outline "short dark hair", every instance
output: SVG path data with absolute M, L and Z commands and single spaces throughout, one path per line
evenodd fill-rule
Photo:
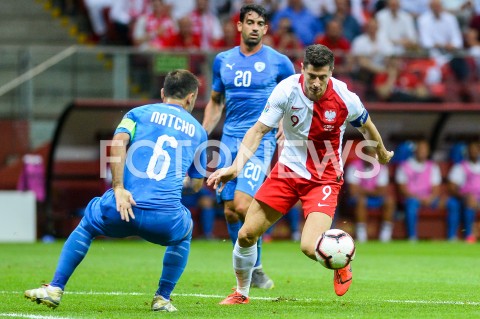
M 309 45 L 305 50 L 304 59 L 303 64 L 305 69 L 309 64 L 316 68 L 320 67 L 329 66 L 332 71 L 334 67 L 334 55 L 332 51 L 327 47 L 323 45 L 319 44 Z
M 256 13 L 266 21 L 267 19 L 267 14 L 266 10 L 263 6 L 256 4 L 248 4 L 243 6 L 242 6 L 240 10 L 240 14 L 239 18 L 240 22 L 244 22 L 245 17 L 248 13 L 252 11 Z
M 198 88 L 200 83 L 198 79 L 194 74 L 187 70 L 182 69 L 178 69 L 172 71 L 168 73 L 165 79 L 163 88 L 164 92 L 164 96 L 177 99 L 184 99 L 188 94 L 196 92 Z

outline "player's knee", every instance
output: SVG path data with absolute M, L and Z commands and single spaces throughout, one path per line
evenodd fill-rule
M 240 220 L 237 213 L 233 210 L 227 207 L 225 207 L 224 214 L 225 214 L 225 218 L 228 223 L 235 223 L 239 221 L 241 221 Z
M 252 231 L 249 231 L 243 227 L 239 230 L 238 237 L 238 241 L 240 246 L 243 247 L 250 247 L 256 243 L 259 237 L 259 235 Z
M 238 201 L 235 206 L 235 209 L 237 213 L 241 216 L 246 216 L 247 210 L 248 212 L 249 204 L 251 203 L 246 203 L 242 202 L 238 203 Z
M 198 203 L 200 207 L 208 209 L 209 208 L 213 208 L 214 206 L 214 201 L 211 197 L 205 196 L 204 196 L 200 198 L 199 203 Z
M 314 249 L 314 245 L 310 244 L 312 243 L 307 243 L 302 241 L 301 244 L 301 249 L 304 254 L 308 257 L 314 260 L 316 260 L 315 252 Z

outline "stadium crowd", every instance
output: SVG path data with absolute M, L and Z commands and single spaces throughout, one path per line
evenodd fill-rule
M 129 45 L 148 50 L 164 50 L 193 49 L 217 51 L 237 45 L 240 41 L 236 26 L 241 5 L 248 3 L 258 3 L 267 8 L 270 30 L 264 38 L 265 43 L 286 54 L 295 62 L 301 49 L 313 43 L 324 44 L 336 53 L 335 76 L 348 83 L 354 82 L 361 84 L 365 99 L 370 100 L 407 102 L 436 102 L 449 98 L 452 86 L 457 100 L 470 103 L 474 98 L 474 90 L 467 84 L 473 79 L 478 79 L 480 71 L 480 0 L 301 0 L 183 0 L 54 0 L 64 13 L 73 16 L 83 16 L 91 40 L 95 43 L 107 45 Z

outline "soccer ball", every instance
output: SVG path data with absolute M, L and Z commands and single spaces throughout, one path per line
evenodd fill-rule
M 355 257 L 355 246 L 354 241 L 350 235 L 344 231 L 339 229 L 330 229 L 323 233 L 321 237 L 318 240 L 315 246 L 315 252 L 317 260 L 325 267 L 329 269 L 338 269 L 343 268 L 349 264 Z

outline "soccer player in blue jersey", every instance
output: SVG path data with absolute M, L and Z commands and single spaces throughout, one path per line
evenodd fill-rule
M 170 296 L 186 265 L 189 253 L 193 224 L 190 212 L 181 203 L 181 193 L 184 186 L 198 191 L 202 187 L 206 165 L 205 143 L 207 139 L 206 131 L 191 114 L 198 92 L 199 81 L 193 74 L 185 70 L 175 70 L 166 75 L 164 87 L 161 91 L 163 103 L 147 105 L 135 108 L 128 112 L 118 126 L 113 137 L 111 152 L 112 187 L 100 197 L 96 197 L 88 204 L 83 218 L 64 244 L 53 279 L 50 283 L 39 288 L 25 291 L 25 297 L 53 308 L 58 306 L 68 280 L 87 253 L 93 239 L 98 236 L 121 238 L 129 236 L 138 236 L 153 243 L 167 247 L 164 257 L 162 275 L 151 305 L 152 310 L 169 312 L 178 310 L 170 303 Z
M 240 45 L 217 55 L 213 63 L 213 80 L 211 96 L 205 110 L 203 125 L 210 134 L 220 120 L 224 107 L 226 114 L 221 141 L 223 146 L 228 146 L 221 148 L 221 158 L 219 166 L 228 166 L 236 156 L 241 141 L 248 129 L 253 126 L 265 107 L 269 95 L 278 83 L 296 72 L 289 58 L 261 42 L 268 29 L 266 22 L 266 11 L 261 5 L 249 4 L 242 7 L 240 11 L 240 20 L 237 24 L 237 28 L 241 35 Z M 235 180 L 228 182 L 221 193 L 217 194 L 218 201 L 224 201 L 224 211 L 229 234 L 234 245 L 236 241 L 238 233 L 248 208 L 255 194 L 264 180 L 266 172 L 274 153 L 276 143 L 275 132 L 272 131 L 265 136 L 255 155 L 245 166 L 244 170 Z M 252 276 L 252 287 L 268 289 L 273 288 L 273 282 L 263 271 L 261 263 L 261 245 L 258 244 L 258 258 Z

